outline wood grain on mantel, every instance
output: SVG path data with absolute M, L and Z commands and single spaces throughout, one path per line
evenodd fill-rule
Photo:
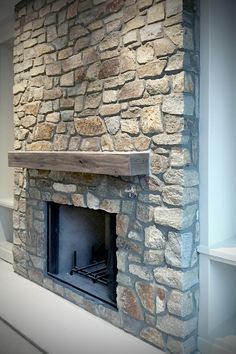
M 70 151 L 66 152 L 42 151 L 16 151 L 8 153 L 8 163 L 9 167 L 50 170 L 64 171 L 99 174 L 128 176 L 145 175 L 149 175 L 149 152 L 74 152 Z

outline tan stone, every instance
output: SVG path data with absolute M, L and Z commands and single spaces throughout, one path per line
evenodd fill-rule
M 140 64 L 144 64 L 148 62 L 148 61 L 152 61 L 154 57 L 154 52 L 153 45 L 149 43 L 146 43 L 146 44 L 142 46 L 137 49 L 137 62 Z
M 189 150 L 184 148 L 173 148 L 172 150 L 171 148 L 170 159 L 170 165 L 173 167 L 180 167 L 188 165 L 191 163 L 191 156 Z
M 129 224 L 129 219 L 128 215 L 122 214 L 118 214 L 116 218 L 116 230 L 117 236 L 126 237 L 127 235 Z
M 144 65 L 138 67 L 137 71 L 139 76 L 139 78 L 145 78 L 157 76 L 161 75 L 166 65 L 166 60 L 159 60 L 157 61 L 152 63 L 148 63 Z
M 91 109 L 98 108 L 99 105 L 101 101 L 101 94 L 99 93 L 94 93 L 90 95 L 87 95 L 85 98 L 84 110 L 85 109 Z
M 168 184 L 182 185 L 183 186 L 190 187 L 197 186 L 199 183 L 199 178 L 198 173 L 196 170 L 190 169 L 172 169 L 172 168 L 167 170 L 165 174 L 163 176 L 164 181 Z
M 72 197 L 73 205 L 77 207 L 86 207 L 85 200 L 84 201 L 84 196 L 81 194 L 73 194 Z
M 197 206 L 195 205 L 190 205 L 192 206 L 188 206 L 184 209 L 176 208 L 171 208 L 171 209 L 164 207 L 156 207 L 155 210 L 154 214 L 155 222 L 162 225 L 172 227 L 178 230 L 182 230 L 192 225 L 195 219 L 196 209 L 197 211 Z
M 149 137 L 145 136 L 141 136 L 143 135 L 139 136 L 135 139 L 135 149 L 139 151 L 141 151 L 148 150 L 150 146 L 151 140 Z
M 36 117 L 31 115 L 29 115 L 27 116 L 22 118 L 20 122 L 21 124 L 24 128 L 28 128 L 32 126 L 36 123 Z
M 34 142 L 29 145 L 26 146 L 26 150 L 31 151 L 48 151 L 52 150 L 52 143 L 48 141 L 36 141 L 38 142 Z
M 166 0 L 166 13 L 167 17 L 169 17 L 177 14 L 182 12 L 183 10 L 183 1 L 181 0 Z
M 107 135 L 102 135 L 101 140 L 101 145 L 102 151 L 112 151 L 114 150 L 113 141 L 110 135 L 106 134 Z
M 157 227 L 153 225 L 146 228 L 145 229 L 145 246 L 149 248 L 159 250 L 163 250 L 165 247 L 165 243 L 166 243 L 163 235 L 161 231 L 160 230 L 156 228 Z
M 117 101 L 117 91 L 115 90 L 107 90 L 103 92 L 103 102 L 106 103 L 112 103 Z
M 165 70 L 168 71 L 182 70 L 184 65 L 184 53 L 182 52 L 177 52 L 177 53 L 171 56 L 168 61 L 168 64 Z
M 99 151 L 100 149 L 100 138 L 96 137 L 92 137 L 94 138 L 83 138 L 83 139 L 80 146 L 80 150 L 85 151 Z
M 156 289 L 151 285 L 147 283 L 141 282 L 136 282 L 135 287 L 141 302 L 145 309 L 150 312 L 154 314 L 155 314 L 155 297 Z
M 182 317 L 189 315 L 193 312 L 193 297 L 191 292 L 190 291 L 185 293 L 183 293 L 179 291 L 173 290 L 170 295 L 167 305 L 169 313 Z
M 119 32 L 115 32 L 105 37 L 106 38 L 102 41 L 101 42 L 98 47 L 100 52 L 102 52 L 106 50 L 109 50 L 117 48 L 119 44 L 120 38 L 120 34 Z
M 139 0 L 138 3 L 138 7 L 141 11 L 149 7 L 153 4 L 153 0 Z
M 40 102 L 35 101 L 37 102 L 33 102 L 26 104 L 24 108 L 25 108 L 25 113 L 31 115 L 37 116 L 39 111 L 40 103 Z
M 167 76 L 163 76 L 165 77 L 159 79 L 153 80 L 147 80 L 146 83 L 146 88 L 147 92 L 151 95 L 165 94 L 169 92 L 170 88 L 169 78 Z
M 166 171 L 169 165 L 169 161 L 167 157 L 159 154 L 153 154 L 151 160 L 151 167 L 152 173 L 157 174 L 162 173 Z
M 27 86 L 27 82 L 28 81 L 25 80 L 21 81 L 21 82 L 14 85 L 13 90 L 14 95 L 18 94 L 19 93 L 23 93 L 25 90 Z
M 81 66 L 82 66 L 82 54 L 80 53 L 75 55 L 74 55 L 70 57 L 64 61 L 62 67 L 63 65 L 63 71 L 66 72 L 77 68 Z
M 54 149 L 54 150 L 59 151 L 63 151 L 67 150 L 68 144 L 68 137 L 66 135 L 56 134 L 54 137 L 53 143 Z
M 96 116 L 92 117 L 76 119 L 75 122 L 75 126 L 77 133 L 81 134 L 79 135 L 92 136 L 101 135 L 106 132 L 105 127 L 105 125 L 102 119 Z
M 140 80 L 135 80 L 135 81 L 127 83 L 122 87 L 119 93 L 119 97 L 120 101 L 124 101 L 128 100 L 142 97 L 144 90 L 144 82 Z
M 41 65 L 39 66 L 33 67 L 30 71 L 31 76 L 33 77 L 38 76 L 42 74 L 44 74 L 45 70 L 45 65 Z
M 152 7 L 148 9 L 147 16 L 147 23 L 149 24 L 160 21 L 164 20 L 165 16 L 165 11 L 164 2 L 162 2 L 157 4 L 152 6 Z
M 56 50 L 54 48 L 52 45 L 46 44 L 40 44 L 34 48 L 35 52 L 38 57 L 45 54 L 50 53 Z
M 143 27 L 145 24 L 144 17 L 142 16 L 138 16 L 136 17 L 128 22 L 127 22 L 122 31 L 123 34 L 127 34 L 126 33 L 139 28 Z
M 159 134 L 154 136 L 153 138 L 153 142 L 158 145 L 174 145 L 187 144 L 189 139 L 189 137 L 188 136 L 184 136 L 180 133 L 170 134 L 162 133 L 164 134 Z
M 67 98 L 64 98 L 60 99 L 60 108 L 66 109 L 73 108 L 75 103 L 73 99 Z
M 185 188 L 181 186 L 175 185 L 170 185 L 172 186 L 167 186 L 163 187 L 163 193 L 162 191 L 163 201 L 166 203 L 172 205 L 179 205 L 179 206 L 197 202 L 199 198 L 199 193 L 198 188 Z
M 131 134 L 138 134 L 139 132 L 139 124 L 137 120 L 133 120 L 131 119 L 129 120 L 122 120 L 121 123 L 121 131 L 124 132 Z
M 77 112 L 81 112 L 83 110 L 84 100 L 84 96 L 79 96 L 75 98 L 75 111 Z
M 58 112 L 52 112 L 54 113 L 47 114 L 46 119 L 46 121 L 53 123 L 58 123 L 60 119 L 60 113 Z
M 70 72 L 66 74 L 65 74 L 60 77 L 60 85 L 63 86 L 73 86 L 74 84 L 74 72 Z
M 184 47 L 184 30 L 182 24 L 178 24 L 173 26 L 167 27 L 165 29 L 165 33 L 169 38 L 179 49 Z
M 163 26 L 161 22 L 157 22 L 146 26 L 140 29 L 140 33 L 141 41 L 143 42 L 147 42 L 159 38 L 163 37 Z
M 47 100 L 51 100 L 56 99 L 62 97 L 62 92 L 60 88 L 54 88 L 52 89 L 46 90 L 45 88 L 44 93 L 44 99 Z
M 138 31 L 135 30 L 131 31 L 124 35 L 123 38 L 124 45 L 128 45 L 132 43 L 137 42 L 137 32 Z
M 160 332 L 155 328 L 149 327 L 145 327 L 147 328 L 142 329 L 140 333 L 140 337 L 151 344 L 160 348 L 164 348 L 164 342 L 162 333 Z
M 109 78 L 109 77 L 118 75 L 120 70 L 120 62 L 118 58 L 114 58 L 114 59 L 107 60 L 102 62 L 99 73 L 99 77 L 100 79 Z
M 69 36 L 70 40 L 78 39 L 79 38 L 89 34 L 89 31 L 84 27 L 80 25 L 76 25 L 76 26 L 71 27 Z
M 46 74 L 49 76 L 53 76 L 62 74 L 61 73 L 61 63 L 53 63 L 55 64 L 50 64 L 46 66 Z
M 144 134 L 153 133 L 151 134 L 163 132 L 163 126 L 161 112 L 160 106 L 156 106 L 154 107 L 147 107 L 142 109 L 141 114 L 141 118 L 140 123 L 141 129 Z
M 38 124 L 35 130 L 34 135 L 34 139 L 37 140 L 50 140 L 52 137 L 54 132 L 55 126 L 54 124 L 46 123 L 40 123 L 42 124 Z
M 135 295 L 135 292 L 131 289 L 120 286 L 118 286 L 117 291 L 117 298 L 118 308 L 119 308 L 125 313 L 131 317 L 136 319 L 137 320 L 142 320 L 143 316 L 141 308 Z
M 67 48 L 63 49 L 58 52 L 58 59 L 61 60 L 66 59 L 72 55 L 72 48 L 68 47 L 70 48 Z
M 99 108 L 99 112 L 101 116 L 111 116 L 119 114 L 121 110 L 121 108 L 120 104 L 106 104 L 108 105 L 103 105 Z
M 115 136 L 114 137 L 114 142 L 115 150 L 120 151 L 133 151 L 134 149 L 134 143 L 133 138 L 128 135 L 129 134 L 123 133 L 125 134 L 118 134 Z
M 74 184 L 69 184 L 61 183 L 55 182 L 57 183 L 53 183 L 53 189 L 58 192 L 67 193 L 74 193 L 76 190 L 76 185 Z
M 184 129 L 184 120 L 182 117 L 171 115 L 165 115 L 164 121 L 165 125 L 165 131 L 168 133 L 173 133 L 182 132 Z
M 86 48 L 88 49 L 84 49 L 82 53 L 82 60 L 85 66 L 86 65 L 87 65 L 95 62 L 99 60 L 99 56 L 97 52 L 94 48 Z
M 67 13 L 67 19 L 70 19 L 76 16 L 78 12 L 78 2 L 77 1 L 73 2 L 68 8 Z
M 132 50 L 128 48 L 123 48 L 125 49 L 121 50 L 120 59 L 120 69 L 121 73 L 132 70 L 135 70 L 136 66 L 135 61 L 135 54 Z

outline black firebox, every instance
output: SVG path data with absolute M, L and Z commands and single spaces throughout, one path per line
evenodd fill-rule
M 116 214 L 108 213 L 104 211 L 58 204 L 51 202 L 47 202 L 47 221 L 48 225 L 47 240 L 47 274 L 68 286 L 72 287 L 108 304 L 116 308 L 116 277 L 117 273 L 116 252 Z

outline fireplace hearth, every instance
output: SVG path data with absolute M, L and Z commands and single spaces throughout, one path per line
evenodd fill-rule
M 106 304 L 116 307 L 116 276 L 117 272 L 116 259 L 116 214 L 111 214 L 101 210 L 92 210 L 88 208 L 82 208 L 49 202 L 47 205 L 47 219 L 48 229 L 47 236 L 47 275 L 66 285 L 74 288 L 102 301 Z

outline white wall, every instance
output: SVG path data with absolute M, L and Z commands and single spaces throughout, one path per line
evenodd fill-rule
M 13 129 L 13 97 L 12 93 L 13 83 L 13 67 L 12 60 L 13 62 L 12 48 L 12 44 L 1 44 L 0 47 L 0 111 L 0 164 L 1 168 L 0 179 L 0 200 L 6 198 L 13 198 L 13 169 L 8 168 L 8 162 L 7 155 L 8 151 L 13 149 L 14 134 Z
M 200 177 L 201 183 L 200 187 L 201 193 L 200 205 L 201 229 L 201 244 L 211 245 L 228 238 L 236 236 L 235 220 L 236 206 L 236 119 L 235 102 L 236 98 L 235 81 L 235 61 L 236 47 L 235 32 L 236 28 L 235 13 L 235 0 L 205 0 L 201 2 L 201 79 L 201 108 L 200 131 Z

